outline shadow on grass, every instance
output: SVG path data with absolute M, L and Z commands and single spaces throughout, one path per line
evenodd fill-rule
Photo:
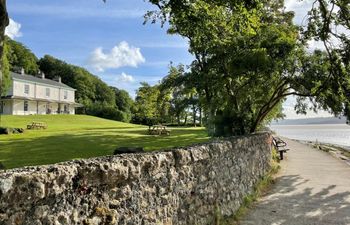
M 306 187 L 303 189 L 304 184 L 311 182 L 296 175 L 297 176 L 284 176 L 277 179 L 275 187 L 271 190 L 269 195 L 247 214 L 247 218 L 243 219 L 240 224 L 244 225 L 248 225 L 252 224 L 257 225 L 277 224 L 281 225 L 312 224 L 322 225 L 323 224 L 334 224 L 341 225 L 350 224 L 350 188 L 339 187 L 335 185 L 325 185 L 323 189 L 317 190 Z
M 129 147 L 144 147 L 146 151 L 165 149 L 184 146 L 207 141 L 209 139 L 206 135 L 204 130 L 200 130 L 196 131 L 184 129 L 179 129 L 173 130 L 171 136 L 159 136 L 147 135 L 147 129 L 128 129 L 112 129 L 108 129 L 102 130 L 98 129 L 87 131 L 64 133 L 57 133 L 50 136 L 27 137 L 24 135 L 22 139 L 17 138 L 9 141 L 4 141 L 1 143 L 0 156 L 0 161 L 4 164 L 6 168 L 12 168 L 33 165 L 39 165 L 55 163 L 80 158 L 87 158 L 106 155 L 111 155 L 116 147 L 128 146 Z

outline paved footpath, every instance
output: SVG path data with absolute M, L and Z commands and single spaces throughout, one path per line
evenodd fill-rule
M 245 218 L 241 221 L 240 225 L 343 225 L 350 225 L 350 166 L 339 159 L 335 158 L 329 154 L 312 148 L 306 145 L 286 139 L 285 140 L 291 150 L 287 153 L 285 158 L 281 163 L 281 169 L 277 177 L 276 183 L 269 193 L 265 196 L 250 210 Z

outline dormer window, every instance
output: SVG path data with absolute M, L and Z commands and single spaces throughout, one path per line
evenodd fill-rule
M 24 87 L 24 92 L 25 94 L 29 94 L 30 88 L 31 87 L 27 84 L 25 84 Z
M 64 91 L 64 98 L 65 100 L 68 99 L 68 91 Z
M 50 97 L 50 88 L 46 88 L 46 97 Z

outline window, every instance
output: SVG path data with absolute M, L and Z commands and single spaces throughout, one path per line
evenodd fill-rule
M 68 97 L 68 91 L 64 91 L 64 99 L 67 99 Z
M 66 105 L 64 105 L 64 112 L 67 113 L 68 111 L 68 106 Z
M 5 106 L 4 102 L 1 101 L 0 104 L 0 114 L 3 114 L 4 110 L 4 104 Z
M 50 88 L 46 88 L 46 97 L 50 97 Z
M 25 84 L 24 87 L 24 92 L 25 94 L 29 94 L 30 88 L 31 87 L 27 84 Z
M 28 101 L 24 101 L 24 111 L 27 112 L 28 110 Z

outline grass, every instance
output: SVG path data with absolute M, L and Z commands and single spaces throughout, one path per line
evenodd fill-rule
M 113 154 L 114 149 L 121 146 L 136 147 L 143 147 L 148 151 L 178 147 L 208 141 L 209 139 L 204 128 L 171 128 L 171 136 L 151 136 L 146 134 L 148 127 L 108 120 L 90 116 L 80 115 L 34 115 L 32 116 L 2 116 L 1 127 L 9 127 L 24 128 L 33 121 L 45 122 L 49 125 L 47 130 L 39 130 L 27 131 L 23 134 L 9 135 L 0 135 L 0 161 L 7 169 L 25 166 L 49 164 L 65 161 L 73 159 L 87 158 Z
M 330 153 L 331 152 L 336 152 L 338 151 L 339 153 L 347 158 L 350 158 L 350 151 L 345 149 L 342 147 L 330 144 L 325 144 L 313 143 L 311 146 L 319 150 Z

